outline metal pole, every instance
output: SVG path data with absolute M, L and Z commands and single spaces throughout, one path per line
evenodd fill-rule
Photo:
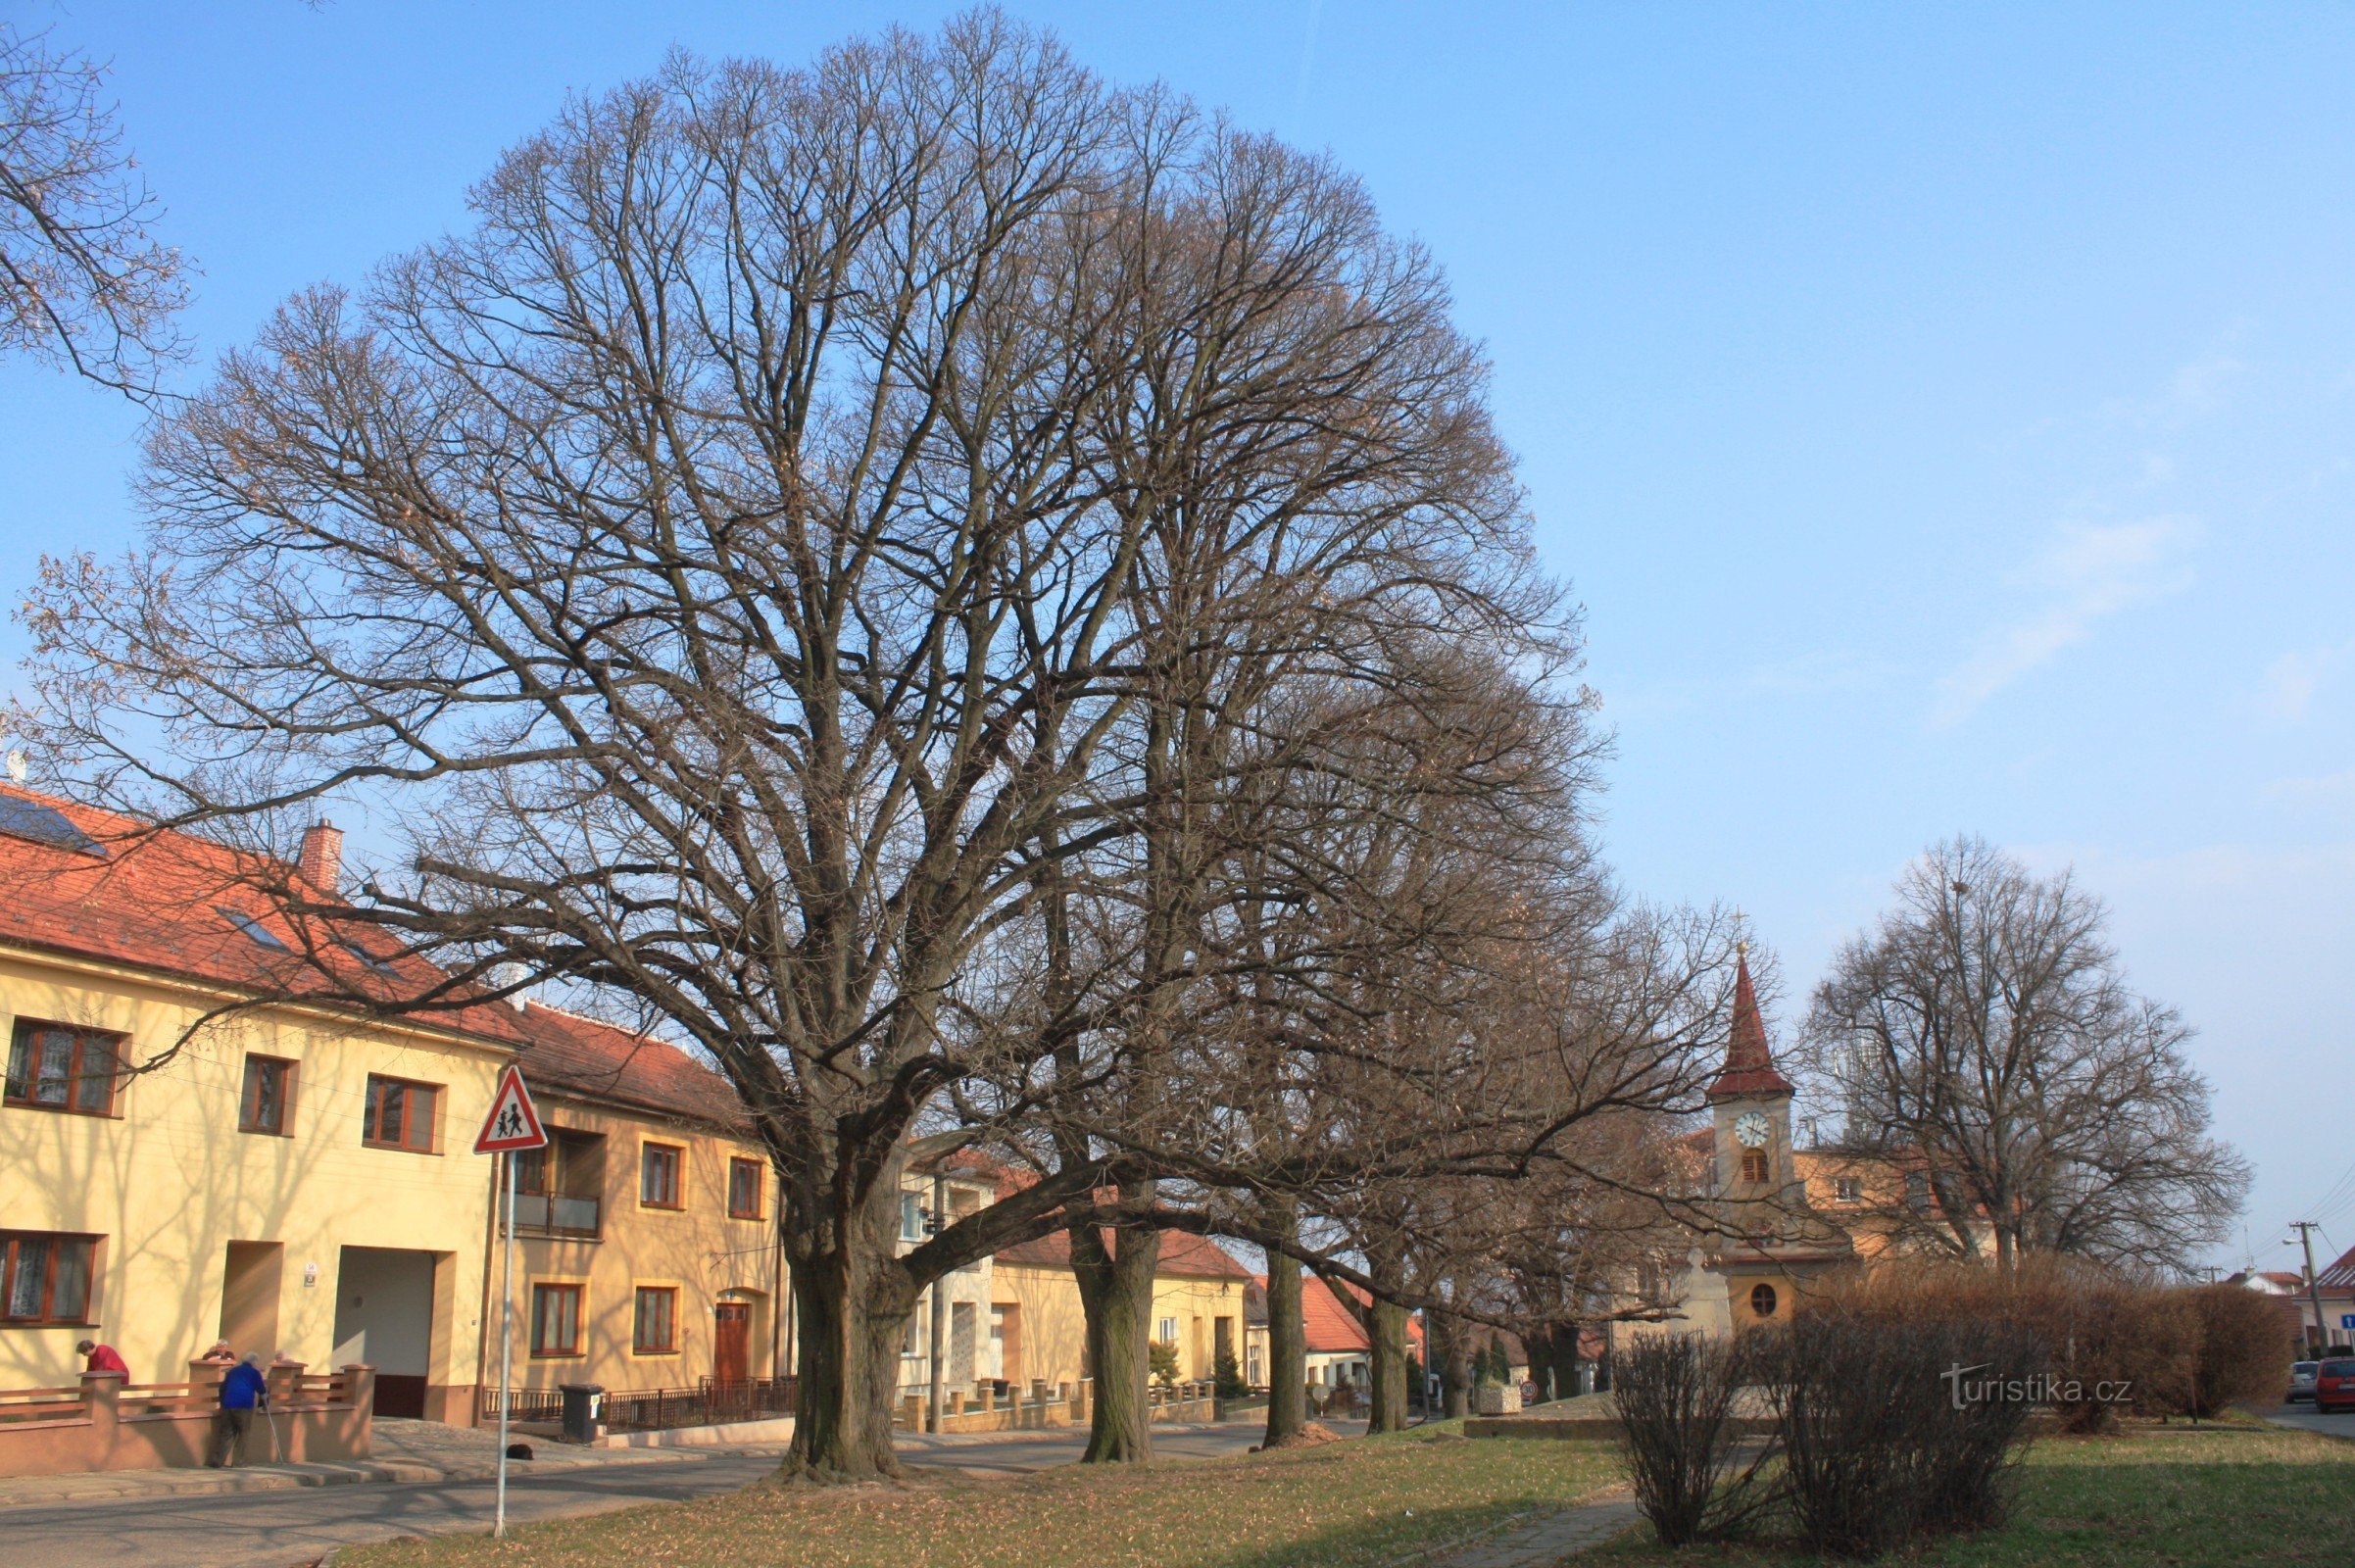
M 945 1278 L 935 1280 L 930 1291 L 929 1358 L 929 1429 L 936 1434 L 941 1431 L 945 1408 L 945 1363 L 947 1345 L 947 1328 L 943 1295 Z M 935 1234 L 947 1227 L 946 1180 L 944 1175 L 936 1174 L 933 1185 L 933 1230 Z
M 513 1152 L 500 1154 L 506 1169 L 506 1234 L 503 1255 L 500 1403 L 496 1510 L 493 1539 L 503 1539 L 506 1525 L 510 1434 L 510 1409 L 512 1401 L 513 1280 L 515 1252 L 515 1215 L 516 1175 Z

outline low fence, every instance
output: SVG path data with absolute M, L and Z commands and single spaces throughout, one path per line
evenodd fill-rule
M 219 1387 L 227 1367 L 198 1365 L 187 1383 L 129 1385 L 120 1373 L 86 1372 L 74 1388 L 0 1391 L 0 1476 L 41 1476 L 115 1470 L 197 1467 L 204 1462 L 219 1404 Z M 301 1363 L 285 1362 L 270 1368 L 267 1421 L 258 1415 L 233 1457 L 238 1462 L 337 1462 L 370 1457 L 374 1371 L 356 1365 L 331 1374 L 309 1374 Z
M 729 1380 L 703 1379 L 697 1386 L 634 1391 L 607 1391 L 601 1396 L 598 1420 L 612 1431 L 651 1431 L 766 1419 L 793 1413 L 796 1396 L 795 1378 Z M 559 1423 L 563 1415 L 563 1394 L 559 1389 L 518 1389 L 506 1391 L 505 1399 L 513 1422 Z M 503 1397 L 499 1389 L 485 1386 L 480 1392 L 477 1420 L 488 1425 L 497 1422 Z

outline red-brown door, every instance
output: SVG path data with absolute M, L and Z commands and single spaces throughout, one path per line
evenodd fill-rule
M 750 1304 L 743 1302 L 719 1302 L 715 1310 L 714 1354 L 714 1379 L 722 1383 L 742 1382 L 748 1378 L 751 1318 Z

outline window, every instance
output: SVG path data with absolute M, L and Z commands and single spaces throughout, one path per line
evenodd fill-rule
M 644 1143 L 641 1155 L 641 1205 L 648 1207 L 674 1209 L 681 1207 L 680 1191 L 680 1170 L 682 1151 L 678 1147 L 653 1143 Z
M 581 1353 L 580 1332 L 583 1287 L 576 1284 L 535 1284 L 532 1290 L 531 1322 L 531 1353 L 536 1356 L 575 1356 Z
M 6 1103 L 96 1115 L 113 1113 L 116 1080 L 121 1067 L 120 1036 L 22 1019 L 16 1026 L 6 1076 L 5 1097 Z
M 295 1063 L 285 1059 L 249 1054 L 246 1058 L 239 1127 L 244 1132 L 284 1136 L 290 1131 Z
M 676 1287 L 641 1287 L 636 1289 L 633 1328 L 633 1352 L 640 1354 L 662 1354 L 676 1352 Z
M 369 1146 L 420 1152 L 434 1152 L 440 1087 L 372 1075 L 367 1079 L 363 1131 L 364 1142 Z
M 284 953 L 290 951 L 286 943 L 271 932 L 255 917 L 242 911 L 224 906 L 216 906 L 218 912 L 233 926 L 257 945 L 275 952 Z
M 919 1199 L 916 1194 L 904 1192 L 902 1196 L 901 1234 L 904 1240 L 920 1240 L 924 1234 L 923 1213 Z
M 1850 1177 L 1840 1177 L 1836 1180 L 1835 1189 L 1837 1200 L 1843 1203 L 1855 1203 L 1861 1201 L 1860 1182 L 1858 1178 Z
M 1907 1205 L 1916 1213 L 1928 1213 L 1931 1207 L 1932 1190 L 1929 1176 L 1926 1171 L 1916 1170 L 1906 1173 L 1905 1188 Z
M 548 1145 L 540 1150 L 519 1152 L 510 1156 L 516 1161 L 515 1224 L 521 1232 L 592 1239 L 601 1236 L 601 1199 L 605 1174 L 605 1136 L 550 1127 Z
M 1749 1296 L 1750 1308 L 1755 1316 L 1765 1318 L 1773 1316 L 1778 1306 L 1778 1296 L 1773 1286 L 1762 1283 L 1755 1286 Z
M 80 1323 L 87 1320 L 92 1260 L 97 1238 L 88 1236 L 0 1232 L 0 1321 L 11 1323 Z
M 727 1214 L 732 1218 L 757 1220 L 762 1216 L 763 1175 L 760 1160 L 743 1157 L 731 1157 L 729 1164 L 728 1202 Z
M 1763 1184 L 1772 1179 L 1767 1152 L 1761 1150 L 1747 1150 L 1742 1152 L 1741 1163 L 1741 1178 L 1744 1183 Z
M 346 939 L 338 939 L 338 946 L 370 970 L 379 974 L 392 975 L 398 974 L 398 967 L 390 961 L 374 954 L 356 942 Z
M 1174 1317 L 1164 1317 L 1159 1320 L 1156 1340 L 1163 1344 L 1175 1344 L 1178 1339 L 1178 1320 Z

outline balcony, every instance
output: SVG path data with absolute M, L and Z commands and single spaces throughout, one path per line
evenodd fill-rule
M 594 1197 L 518 1194 L 515 1200 L 515 1222 L 516 1234 L 570 1239 L 597 1240 L 601 1235 L 601 1199 Z

